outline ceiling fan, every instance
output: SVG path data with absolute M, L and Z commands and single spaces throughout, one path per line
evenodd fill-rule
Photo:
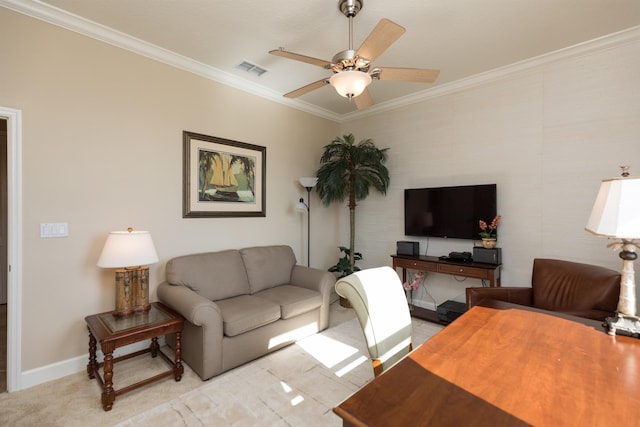
M 363 0 L 339 0 L 338 8 L 349 20 L 349 49 L 337 53 L 331 61 L 319 59 L 287 51 L 282 48 L 269 51 L 270 54 L 311 64 L 330 70 L 334 73 L 330 78 L 324 78 L 287 93 L 283 96 L 289 98 L 296 98 L 328 84 L 332 85 L 340 95 L 354 101 L 358 109 L 363 109 L 373 105 L 373 100 L 367 88 L 372 80 L 386 80 L 428 83 L 435 82 L 440 70 L 408 68 L 371 67 L 371 63 L 397 40 L 407 29 L 387 19 L 382 18 L 357 51 L 353 49 L 353 19 L 362 8 Z

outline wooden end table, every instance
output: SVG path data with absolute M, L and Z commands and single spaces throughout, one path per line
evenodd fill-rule
M 152 303 L 150 310 L 125 316 L 114 316 L 112 311 L 93 315 L 85 317 L 89 333 L 89 362 L 87 366 L 87 372 L 90 379 L 96 378 L 102 390 L 101 401 L 105 411 L 111 410 L 116 397 L 123 394 L 172 375 L 176 381 L 180 381 L 184 370 L 181 360 L 181 335 L 185 319 L 177 313 L 160 303 Z M 152 377 L 117 390 L 113 386 L 113 365 L 117 362 L 135 357 L 149 352 L 154 359 L 158 355 L 170 365 L 170 369 Z M 173 361 L 159 349 L 158 337 L 171 333 L 175 333 L 175 356 Z M 113 353 L 116 348 L 142 341 L 151 339 L 151 344 L 149 348 L 129 354 L 114 358 Z M 98 364 L 96 357 L 96 351 L 98 341 L 105 360 Z M 98 372 L 103 366 L 103 378 Z

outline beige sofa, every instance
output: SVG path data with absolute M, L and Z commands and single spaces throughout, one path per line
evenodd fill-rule
M 187 255 L 171 259 L 166 266 L 166 281 L 160 284 L 157 291 L 159 300 L 184 316 L 186 320 L 182 336 L 182 359 L 203 379 L 207 379 L 290 344 L 301 338 L 325 329 L 328 325 L 330 294 L 335 282 L 335 276 L 326 271 L 297 265 L 294 253 L 289 246 L 266 246 Z

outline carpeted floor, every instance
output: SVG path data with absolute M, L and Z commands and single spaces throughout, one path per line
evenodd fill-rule
M 168 379 L 118 397 L 111 412 L 103 412 L 100 402 L 100 391 L 95 380 L 89 380 L 84 372 L 18 392 L 0 394 L 0 424 L 15 426 L 146 426 L 333 426 L 341 426 L 341 421 L 331 409 L 373 378 L 372 369 L 360 327 L 351 309 L 345 309 L 335 302 L 331 307 L 331 323 L 328 329 L 269 355 L 204 382 L 185 365 L 185 373 L 180 383 Z M 114 375 L 116 389 L 167 367 L 161 360 L 139 357 L 116 364 Z M 418 345 L 442 329 L 439 325 L 414 319 L 413 332 L 414 347 Z

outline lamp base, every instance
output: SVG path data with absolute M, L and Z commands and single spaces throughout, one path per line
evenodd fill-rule
M 150 310 L 151 307 L 149 303 L 149 305 L 143 306 L 138 306 L 131 308 L 123 309 L 119 309 L 113 310 L 111 314 L 115 317 L 123 317 L 146 312 Z
M 609 335 L 616 335 L 616 334 L 635 337 L 636 338 L 640 338 L 640 317 L 617 313 L 615 317 L 610 317 L 606 319 Z
M 130 309 L 122 309 L 120 310 L 114 310 L 111 314 L 115 317 L 123 317 L 128 316 L 134 313 L 134 310 Z
M 140 267 L 132 267 L 116 270 L 116 306 L 113 315 L 117 317 L 127 316 L 131 314 L 150 310 L 149 295 L 149 270 L 147 265 Z

